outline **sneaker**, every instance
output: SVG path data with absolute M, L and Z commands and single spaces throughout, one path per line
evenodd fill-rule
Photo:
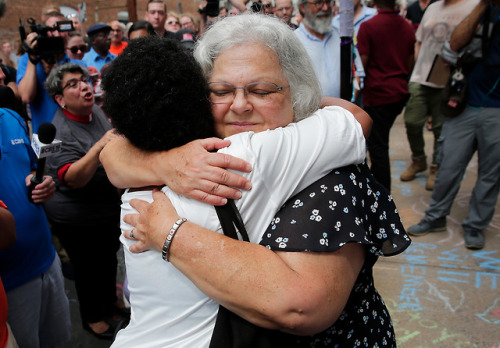
M 447 219 L 443 218 L 432 222 L 424 220 L 421 220 L 418 224 L 411 226 L 407 229 L 407 233 L 413 236 L 420 236 L 425 235 L 430 232 L 434 232 L 445 231 L 446 229 L 446 220 Z
M 464 229 L 465 233 L 465 244 L 466 248 L 471 249 L 481 249 L 484 247 L 484 243 L 485 243 L 484 237 L 481 231 L 473 229 Z

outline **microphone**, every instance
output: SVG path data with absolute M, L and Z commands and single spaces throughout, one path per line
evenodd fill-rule
M 32 147 L 38 159 L 37 164 L 36 174 L 31 178 L 30 182 L 28 197 L 31 202 L 32 199 L 32 192 L 37 185 L 43 182 L 45 169 L 46 157 L 61 151 L 62 142 L 59 140 L 55 140 L 56 128 L 52 123 L 41 123 L 38 129 L 38 134 L 33 134 L 32 141 Z

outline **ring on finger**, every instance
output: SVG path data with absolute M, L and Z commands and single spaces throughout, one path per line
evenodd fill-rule
M 130 238 L 135 239 L 136 239 L 134 235 L 134 233 L 135 229 L 134 229 L 130 231 Z

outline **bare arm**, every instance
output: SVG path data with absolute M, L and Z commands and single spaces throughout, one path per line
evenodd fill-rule
M 229 155 L 208 152 L 229 146 L 229 141 L 213 138 L 194 141 L 181 147 L 169 151 L 157 152 L 147 152 L 137 149 L 125 137 L 118 137 L 108 144 L 101 153 L 100 158 L 110 180 L 115 186 L 123 188 L 128 187 L 141 187 L 151 185 L 162 185 L 166 184 L 174 191 L 185 196 L 213 205 L 222 205 L 226 203 L 226 198 L 238 199 L 242 196 L 239 189 L 250 190 L 251 184 L 246 178 L 226 170 L 225 168 L 243 172 L 248 172 L 252 169 L 247 162 Z
M 16 240 L 16 233 L 15 222 L 14 218 L 10 212 L 5 208 L 0 206 L 0 249 L 5 249 L 9 248 L 13 246 Z
M 32 63 L 28 59 L 26 70 L 24 76 L 19 83 L 18 88 L 18 92 L 20 96 L 23 103 L 29 103 L 33 102 L 36 96 L 37 90 L 37 82 L 36 65 Z M 27 37 L 26 41 L 32 48 L 36 43 L 37 33 L 30 33 Z
M 492 0 L 481 0 L 469 15 L 456 27 L 451 36 L 450 41 L 450 47 L 454 52 L 458 52 L 462 49 L 469 43 L 479 27 L 480 21 L 484 13 L 490 4 Z
M 421 42 L 420 41 L 416 41 L 414 47 L 414 61 L 416 62 L 418 58 L 419 53 L 421 45 Z
M 99 159 L 99 155 L 101 151 L 107 143 L 117 136 L 116 132 L 113 130 L 108 130 L 105 134 L 82 158 L 72 164 L 67 171 L 64 177 L 64 183 L 71 188 L 80 188 L 87 185 L 94 175 L 100 163 Z
M 186 221 L 179 229 L 173 240 L 169 254 L 169 261 L 189 278 L 199 289 L 219 303 L 253 323 L 266 328 L 275 329 L 299 335 L 310 335 L 324 330 L 336 321 L 346 304 L 353 286 L 364 262 L 364 248 L 358 244 L 347 244 L 337 251 L 329 253 L 295 252 L 274 252 L 261 245 L 238 241 Z M 141 244 L 156 250 L 161 250 L 168 231 L 178 217 L 168 198 L 162 192 L 156 191 L 154 195 L 155 202 L 151 204 L 135 199 L 130 203 L 142 215 L 132 214 L 125 216 L 126 222 L 136 226 L 134 235 L 139 238 L 146 235 L 141 232 L 146 230 L 152 239 Z M 137 244 L 131 247 L 131 251 L 135 250 Z
M 370 116 L 362 109 L 356 105 L 340 98 L 330 97 L 322 97 L 322 103 L 321 107 L 330 106 L 339 106 L 347 110 L 353 114 L 355 118 L 360 124 L 363 130 L 363 135 L 364 133 L 365 138 L 368 138 L 371 132 L 373 122 Z

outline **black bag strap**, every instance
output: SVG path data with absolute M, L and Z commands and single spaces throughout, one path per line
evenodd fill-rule
M 216 322 L 210 343 L 209 348 L 266 348 L 285 347 L 289 348 L 300 347 L 297 337 L 274 330 L 265 329 L 257 326 L 240 317 L 222 306 L 219 306 L 219 309 Z M 244 241 L 249 241 L 248 235 L 239 212 L 233 200 L 229 200 L 225 206 L 215 206 L 215 208 L 225 235 L 238 240 L 237 229 Z
M 245 241 L 249 242 L 249 237 L 240 214 L 234 202 L 235 201 L 229 198 L 227 204 L 223 206 L 215 206 L 216 211 L 222 227 L 224 234 L 234 239 L 239 239 L 237 232 L 239 232 L 243 239 Z

